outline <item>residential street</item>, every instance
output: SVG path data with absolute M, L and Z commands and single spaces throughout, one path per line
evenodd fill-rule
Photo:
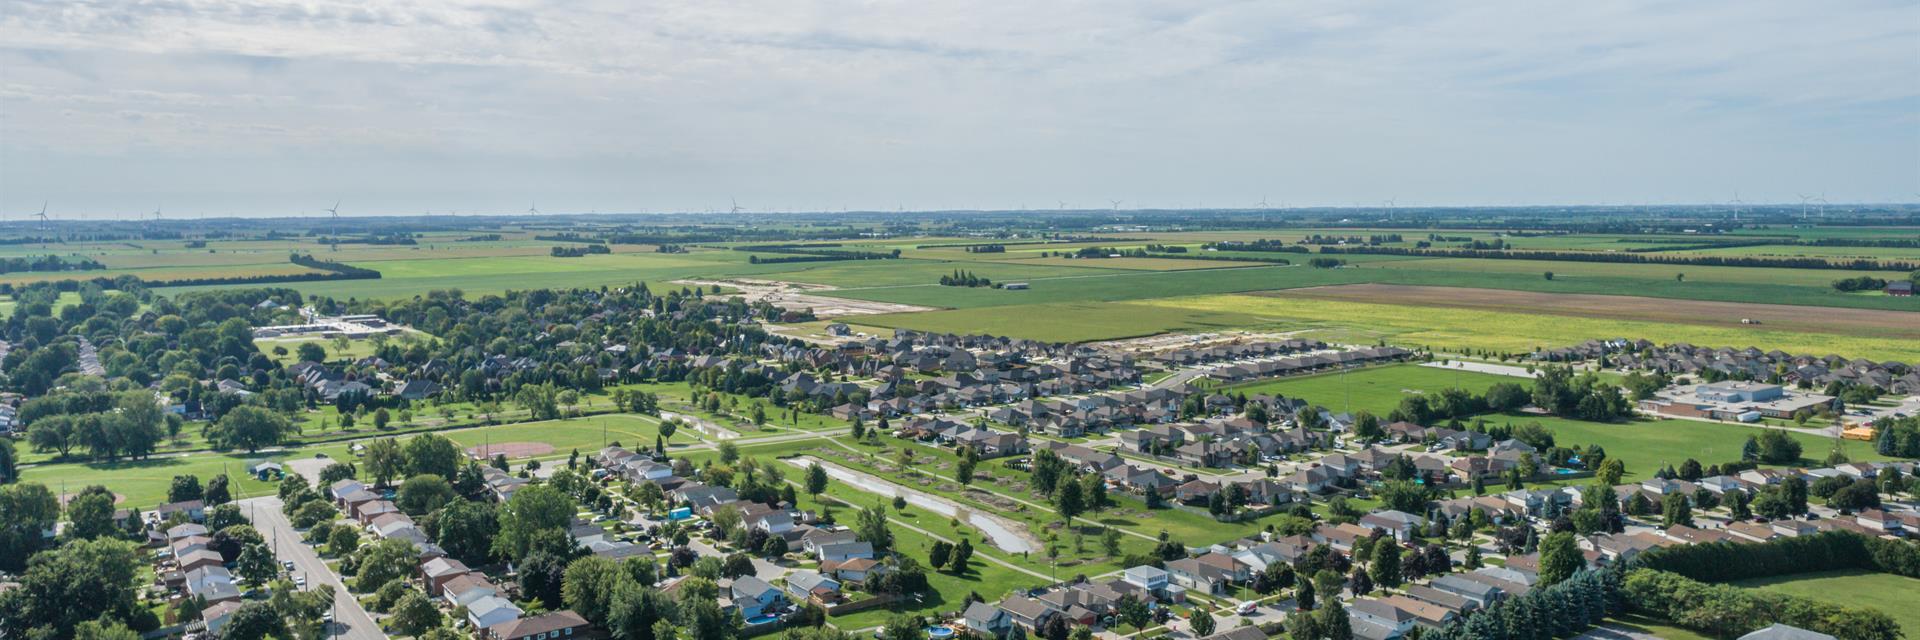
M 324 563 L 315 550 L 302 543 L 299 534 L 281 512 L 282 503 L 276 495 L 241 500 L 237 502 L 255 527 L 275 550 L 279 561 L 293 561 L 295 575 L 306 576 L 310 588 L 323 584 L 333 584 L 336 591 L 335 623 L 332 629 L 335 637 L 351 640 L 380 640 L 388 637 L 375 621 L 351 595 L 338 576 Z

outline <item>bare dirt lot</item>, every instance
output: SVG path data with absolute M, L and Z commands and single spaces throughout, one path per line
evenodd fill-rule
M 751 279 L 720 279 L 716 280 L 676 280 L 675 284 L 716 285 L 738 289 L 736 294 L 750 303 L 763 300 L 790 309 L 810 308 L 818 318 L 928 311 L 931 307 L 830 297 L 829 293 L 837 288 L 832 286 Z
M 1920 339 L 1920 313 L 1896 311 L 1698 301 L 1626 296 L 1545 293 L 1505 290 L 1380 284 L 1356 284 L 1295 289 L 1261 294 L 1352 302 L 1462 308 L 1481 310 L 1526 312 L 1583 317 L 1664 322 L 1716 326 L 1746 326 L 1777 330 Z M 1758 321 L 1758 325 L 1743 325 L 1742 319 Z

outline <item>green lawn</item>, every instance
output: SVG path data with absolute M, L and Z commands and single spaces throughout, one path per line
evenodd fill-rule
M 650 416 L 630 414 L 610 414 L 567 419 L 524 423 L 458 430 L 445 433 L 448 438 L 465 447 L 473 447 L 488 443 L 498 444 L 508 442 L 540 442 L 554 445 L 556 454 L 565 454 L 574 448 L 587 455 L 599 450 L 606 443 L 618 442 L 629 449 L 651 448 L 658 433 L 659 420 Z M 701 440 L 701 433 L 684 428 L 675 432 L 671 443 L 682 445 Z
M 195 475 L 205 481 L 224 472 L 230 476 L 236 499 L 269 493 L 274 489 L 271 483 L 258 481 L 246 475 L 246 468 L 251 462 L 262 459 L 279 461 L 313 455 L 305 449 L 271 454 L 220 453 L 198 453 L 181 456 L 156 457 L 148 460 L 101 463 L 42 465 L 21 469 L 21 481 L 44 484 L 57 495 L 63 491 L 74 493 L 89 485 L 100 485 L 124 497 L 123 506 L 149 510 L 164 502 L 173 477 L 177 475 Z
M 1891 574 L 1852 570 L 1842 570 L 1781 576 L 1734 582 L 1739 586 L 1786 594 L 1843 605 L 1873 608 L 1892 616 L 1909 635 L 1920 632 L 1920 587 L 1920 580 Z
M 1664 640 L 1714 640 L 1713 638 L 1673 625 L 1669 622 L 1634 614 L 1611 617 L 1607 626 L 1618 628 L 1633 632 L 1651 635 Z
M 1516 377 L 1465 371 L 1445 370 L 1413 364 L 1400 364 L 1358 369 L 1343 373 L 1330 373 L 1257 382 L 1226 387 L 1224 393 L 1271 394 L 1303 399 L 1336 412 L 1369 411 L 1382 418 L 1396 408 L 1404 397 L 1413 394 L 1435 394 L 1444 389 L 1458 387 L 1478 395 L 1494 384 L 1503 382 L 1531 386 L 1531 381 Z
M 1625 423 L 1599 423 L 1530 415 L 1502 416 L 1489 415 L 1485 419 L 1496 424 L 1520 425 L 1536 421 L 1554 432 L 1557 446 L 1599 444 L 1611 457 L 1621 459 L 1626 465 L 1625 480 L 1636 480 L 1648 477 L 1659 468 L 1669 464 L 1677 466 L 1687 458 L 1694 458 L 1705 466 L 1739 459 L 1742 446 L 1748 436 L 1761 434 L 1758 428 L 1684 420 L 1641 420 Z M 1802 466 L 1819 466 L 1836 439 L 1788 431 L 1789 435 L 1803 444 Z M 1844 440 L 1844 449 L 1853 460 L 1887 460 L 1874 452 L 1870 443 Z

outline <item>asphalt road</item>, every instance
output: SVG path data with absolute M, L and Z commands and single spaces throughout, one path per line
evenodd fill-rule
M 238 502 L 254 526 L 276 551 L 278 560 L 294 562 L 294 575 L 306 576 L 309 589 L 325 583 L 334 585 L 336 594 L 335 623 L 332 629 L 333 637 L 348 640 L 383 640 L 388 637 L 373 618 L 350 594 L 338 575 L 324 563 L 315 550 L 301 542 L 301 538 L 281 511 L 282 502 L 275 495 L 242 500 Z

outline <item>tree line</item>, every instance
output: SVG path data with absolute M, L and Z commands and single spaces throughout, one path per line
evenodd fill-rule
M 80 257 L 74 258 L 65 258 L 49 255 L 16 257 L 0 259 L 0 273 L 78 271 L 106 269 L 105 265 L 89 258 Z
M 603 244 L 589 244 L 578 246 L 553 246 L 550 251 L 551 257 L 558 257 L 571 258 L 597 254 L 611 254 L 610 248 Z

